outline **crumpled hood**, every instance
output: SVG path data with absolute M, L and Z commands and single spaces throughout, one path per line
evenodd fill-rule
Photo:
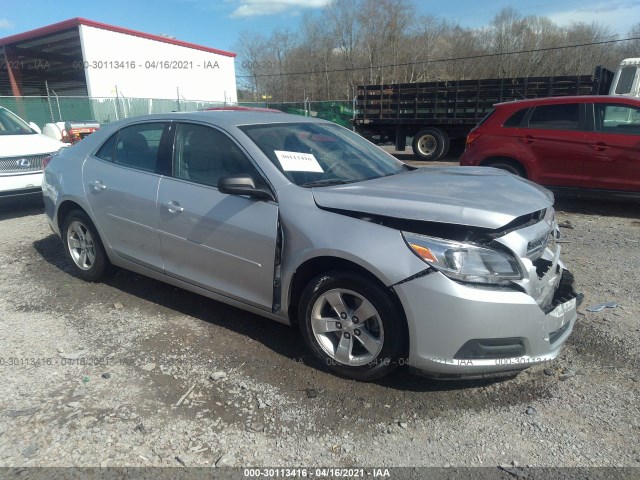
M 493 229 L 502 227 L 520 216 L 550 207 L 553 203 L 553 194 L 542 187 L 498 169 L 483 167 L 436 167 L 419 169 L 405 173 L 352 184 L 313 188 L 313 193 L 316 204 L 321 207 L 403 219 L 455 224 Z
M 65 144 L 47 136 L 40 134 L 25 134 L 23 135 L 0 135 L 0 157 L 26 156 L 53 153 L 57 152 L 61 147 L 65 146 Z

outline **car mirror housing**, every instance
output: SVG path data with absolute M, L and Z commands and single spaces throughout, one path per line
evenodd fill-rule
M 262 189 L 256 187 L 253 178 L 247 175 L 238 175 L 220 178 L 217 186 L 218 190 L 222 193 L 233 195 L 247 195 L 259 199 L 270 200 L 274 200 L 273 195 L 269 191 Z
M 33 122 L 29 122 L 29 127 L 36 132 L 36 133 L 41 134 L 42 132 L 39 126 Z

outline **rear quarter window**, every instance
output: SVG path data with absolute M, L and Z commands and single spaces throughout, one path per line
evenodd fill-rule
M 103 144 L 96 153 L 95 156 L 106 161 L 113 162 L 115 149 L 117 138 L 118 133 L 116 132 L 105 142 Z
M 510 116 L 503 124 L 504 127 L 516 127 L 520 126 L 529 109 L 528 107 L 519 110 Z

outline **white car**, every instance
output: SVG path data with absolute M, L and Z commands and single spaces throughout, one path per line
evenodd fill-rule
M 29 124 L 7 109 L 0 107 L 0 198 L 34 194 L 41 194 L 42 172 L 42 162 L 45 157 L 57 152 L 65 145 L 61 142 L 41 134 L 38 127 L 34 123 Z

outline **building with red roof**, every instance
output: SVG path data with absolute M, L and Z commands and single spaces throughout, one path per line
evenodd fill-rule
M 130 98 L 173 99 L 201 100 L 215 102 L 235 103 L 237 99 L 235 70 L 233 53 L 178 40 L 168 36 L 150 34 L 80 18 L 75 18 L 0 39 L 0 96 L 45 96 L 51 91 L 60 96 L 107 97 L 122 96 Z

